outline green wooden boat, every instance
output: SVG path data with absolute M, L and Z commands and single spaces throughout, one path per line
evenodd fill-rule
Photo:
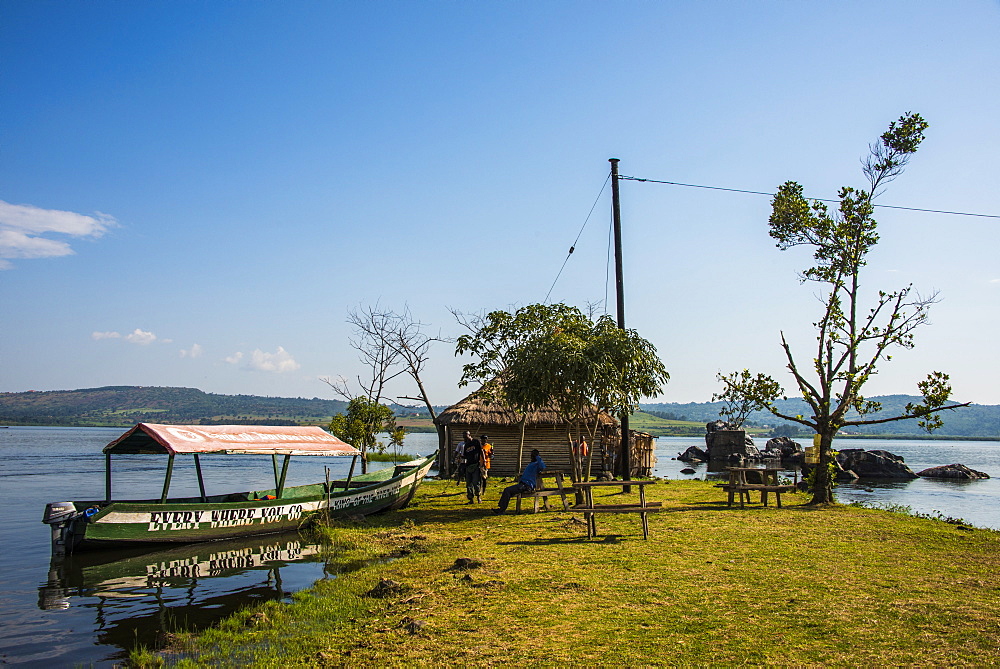
M 318 427 L 231 426 L 183 426 L 140 423 L 103 449 L 106 457 L 106 492 L 104 500 L 48 503 L 42 521 L 51 526 L 53 555 L 60 555 L 91 548 L 167 543 L 189 543 L 296 530 L 308 516 L 323 512 L 332 516 L 362 516 L 407 506 L 437 454 L 363 475 L 353 476 L 359 451 Z M 274 489 L 206 495 L 200 456 L 205 455 L 271 455 L 276 485 Z M 112 456 L 124 454 L 168 455 L 161 499 L 115 500 L 112 496 Z M 291 455 L 328 456 L 350 456 L 354 457 L 347 479 L 286 488 L 284 484 Z M 177 455 L 193 455 L 201 495 L 183 498 L 168 497 L 174 461 Z M 279 470 L 277 456 L 284 456 Z

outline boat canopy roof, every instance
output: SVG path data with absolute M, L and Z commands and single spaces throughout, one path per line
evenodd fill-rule
M 319 455 L 324 456 L 357 455 L 360 451 L 319 427 L 297 427 L 234 425 L 200 426 L 140 423 L 104 448 L 103 453 L 110 454 L 197 454 L 217 453 L 240 454 Z

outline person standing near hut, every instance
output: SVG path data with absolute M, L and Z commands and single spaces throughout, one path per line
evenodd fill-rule
M 494 510 L 494 514 L 501 514 L 505 512 L 509 504 L 510 499 L 515 495 L 524 492 L 533 492 L 536 487 L 539 474 L 547 468 L 537 449 L 531 450 L 531 461 L 525 467 L 517 483 L 504 489 L 501 495 L 498 508 Z
M 465 445 L 472 440 L 471 431 L 464 431 L 463 440 L 457 443 L 454 450 L 454 460 L 456 465 L 455 476 L 456 483 L 460 484 L 465 481 L 465 473 L 466 469 L 464 455 Z
M 486 486 L 493 455 L 493 445 L 489 443 L 487 435 L 481 435 L 480 440 L 483 452 L 483 466 L 481 470 L 481 475 L 482 479 L 480 496 L 485 495 Z
M 465 464 L 466 493 L 468 498 L 468 504 L 481 501 L 482 486 L 483 450 L 479 439 L 471 439 L 465 442 L 463 457 Z

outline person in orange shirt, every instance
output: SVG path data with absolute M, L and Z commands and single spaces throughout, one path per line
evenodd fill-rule
M 480 439 L 483 456 L 483 464 L 481 474 L 481 491 L 480 495 L 485 494 L 487 480 L 493 455 L 493 445 L 489 443 L 487 435 L 482 435 Z

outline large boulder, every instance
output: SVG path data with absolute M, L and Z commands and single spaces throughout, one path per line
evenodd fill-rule
M 706 447 L 706 451 L 710 452 L 714 437 L 715 432 L 722 431 L 736 430 L 737 428 L 726 421 L 720 420 L 716 420 L 706 424 L 706 432 L 705 437 Z
M 722 461 L 755 460 L 761 458 L 761 454 L 754 445 L 752 438 L 748 436 L 744 430 L 738 429 L 716 429 L 706 434 L 707 451 L 710 461 Z
M 860 479 L 913 479 L 918 477 L 905 463 L 902 457 L 883 450 L 843 449 L 837 453 L 837 462 L 844 470 L 854 472 Z
M 678 455 L 677 460 L 688 462 L 698 462 L 707 461 L 709 457 L 708 453 L 704 450 L 696 446 L 690 446 L 682 453 Z
M 766 442 L 765 448 L 762 453 L 766 455 L 771 454 L 784 460 L 793 459 L 802 455 L 804 451 L 801 445 L 790 438 L 786 436 L 773 438 Z
M 953 464 L 929 468 L 917 473 L 917 476 L 929 478 L 955 479 L 962 480 L 990 479 L 989 475 L 983 472 L 973 470 L 962 464 Z

